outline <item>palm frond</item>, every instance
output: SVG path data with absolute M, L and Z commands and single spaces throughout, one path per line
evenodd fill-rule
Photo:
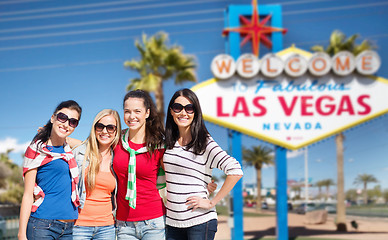
M 323 46 L 319 45 L 314 45 L 316 46 L 311 47 L 311 50 L 315 52 L 321 52 L 323 51 L 327 53 L 331 56 L 332 56 L 341 51 L 347 51 L 351 52 L 356 56 L 363 51 L 366 50 L 374 49 L 375 48 L 368 40 L 364 40 L 361 44 L 356 44 L 356 41 L 359 36 L 358 34 L 351 35 L 350 37 L 346 38 L 346 35 L 340 31 L 338 30 L 334 30 L 330 36 L 329 44 L 326 48 L 325 51 Z
M 356 56 L 360 53 L 366 50 L 372 50 L 376 48 L 376 47 L 371 44 L 368 40 L 364 40 L 363 42 L 362 40 L 362 43 L 356 46 L 355 47 L 353 51 L 353 54 Z
M 261 169 L 264 163 L 265 164 L 273 164 L 273 150 L 265 146 L 256 146 L 249 149 L 243 148 L 243 158 L 247 164 L 253 166 L 257 169 Z
M 324 47 L 320 45 L 316 45 L 310 48 L 312 50 L 310 51 L 317 52 L 325 52 Z
M 129 91 L 134 90 L 140 88 L 138 87 L 141 81 L 141 79 L 137 78 L 133 78 L 135 79 L 130 79 L 129 82 L 131 82 L 127 85 L 126 90 Z
M 175 83 L 181 83 L 185 81 L 196 81 L 196 75 L 194 74 L 195 66 L 195 59 L 191 56 L 183 54 L 181 47 L 175 45 L 171 46 L 168 46 L 168 33 L 160 32 L 150 37 L 143 33 L 141 40 L 135 40 L 135 46 L 140 54 L 140 60 L 133 59 L 129 61 L 124 61 L 124 66 L 130 70 L 137 72 L 140 76 L 131 80 L 127 88 L 129 90 L 138 88 L 152 92 L 157 92 L 159 97 L 156 97 L 156 104 L 160 113 L 162 118 L 165 118 L 162 115 L 164 107 L 163 98 L 163 91 L 161 82 L 175 77 Z
M 340 46 L 344 40 L 345 39 L 345 35 L 340 31 L 338 30 L 334 30 L 336 31 L 333 31 L 330 37 L 330 45 L 333 46 Z
M 143 64 L 139 61 L 133 60 L 129 61 L 125 61 L 124 63 L 124 67 L 127 68 L 131 69 L 132 70 L 139 71 L 143 68 Z

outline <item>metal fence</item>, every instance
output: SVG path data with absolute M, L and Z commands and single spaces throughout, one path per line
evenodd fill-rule
M 7 216 L 0 220 L 0 239 L 9 240 L 15 240 L 19 239 L 17 237 L 19 226 L 19 216 Z

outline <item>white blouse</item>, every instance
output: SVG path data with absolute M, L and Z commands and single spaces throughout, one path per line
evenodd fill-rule
M 201 224 L 213 219 L 217 219 L 215 207 L 211 209 L 201 209 L 199 208 L 194 211 L 187 209 L 186 201 L 188 197 L 197 196 L 204 198 L 208 198 L 209 194 L 207 190 L 207 185 L 211 182 L 212 172 L 212 168 L 218 168 L 228 175 L 243 175 L 241 167 L 238 161 L 234 158 L 230 156 L 209 136 L 205 152 L 201 155 L 197 155 L 193 153 L 192 149 L 188 150 L 176 143 L 173 149 L 166 149 L 163 159 L 166 175 L 167 189 L 166 224 L 173 227 L 185 228 Z

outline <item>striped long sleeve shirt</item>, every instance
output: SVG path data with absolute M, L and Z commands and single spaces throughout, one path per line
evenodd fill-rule
M 176 143 L 173 149 L 166 149 L 163 160 L 166 174 L 167 191 L 166 224 L 174 227 L 185 228 L 204 223 L 212 219 L 217 219 L 215 207 L 211 209 L 201 209 L 199 208 L 194 211 L 187 209 L 186 200 L 188 197 L 197 196 L 208 199 L 209 195 L 207 189 L 207 185 L 211 182 L 212 172 L 212 168 L 218 168 L 228 175 L 243 175 L 239 162 L 234 158 L 230 156 L 220 148 L 218 144 L 209 136 L 205 152 L 200 155 L 194 154 L 191 149 L 187 150 L 183 147 Z

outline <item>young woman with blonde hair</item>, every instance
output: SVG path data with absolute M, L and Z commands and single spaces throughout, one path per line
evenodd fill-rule
M 79 187 L 80 197 L 79 216 L 73 229 L 73 240 L 88 240 L 92 239 L 101 240 L 108 240 L 115 239 L 115 232 L 113 212 L 114 208 L 112 199 L 115 195 L 116 181 L 111 168 L 113 161 L 113 150 L 119 142 L 121 129 L 119 114 L 115 110 L 109 109 L 104 109 L 97 114 L 93 122 L 89 137 L 79 146 L 73 150 L 74 155 L 76 159 L 80 174 L 80 180 Z M 72 139 L 72 143 L 76 144 L 78 140 Z

